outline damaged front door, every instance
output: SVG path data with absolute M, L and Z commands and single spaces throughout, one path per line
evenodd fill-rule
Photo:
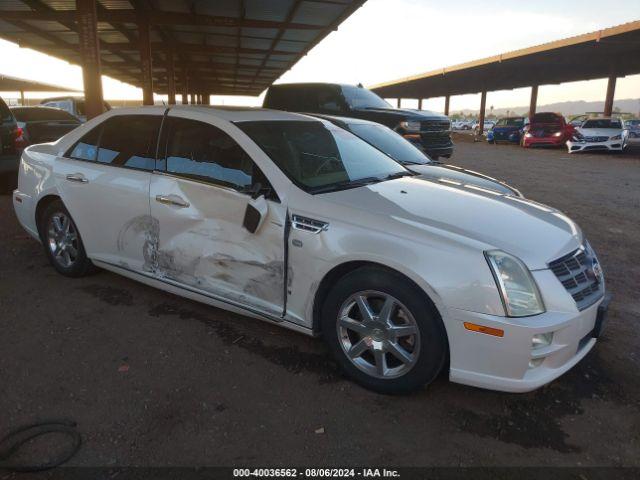
M 149 258 L 149 266 L 158 276 L 204 292 L 218 298 L 281 317 L 284 305 L 285 283 L 284 239 L 286 212 L 263 174 L 241 147 L 227 133 L 208 123 L 168 116 L 165 122 L 159 155 L 162 159 L 152 177 L 150 191 L 151 215 L 158 225 L 156 249 Z M 260 197 L 260 218 L 255 228 L 247 228 L 246 220 L 247 206 Z

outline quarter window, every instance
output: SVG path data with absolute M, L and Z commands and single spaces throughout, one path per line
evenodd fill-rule
M 168 172 L 191 178 L 231 187 L 240 191 L 245 191 L 252 186 L 255 167 L 253 161 L 243 149 L 227 134 L 221 130 L 207 123 L 191 120 L 176 118 L 170 118 L 167 136 L 165 167 Z
M 100 138 L 100 134 L 102 130 L 102 125 L 94 128 L 82 137 L 67 154 L 68 157 L 78 160 L 95 161 L 97 156 L 98 144 Z

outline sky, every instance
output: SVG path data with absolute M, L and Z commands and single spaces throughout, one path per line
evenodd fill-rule
M 640 19 L 640 0 L 607 0 L 605 9 L 602 0 L 543 0 L 506 2 L 502 0 L 457 0 L 445 3 L 437 0 L 368 0 L 365 4 L 276 82 L 321 81 L 371 85 L 506 52 L 592 31 Z M 82 85 L 81 69 L 62 61 L 0 40 L 0 73 L 38 80 L 80 89 Z M 605 79 L 539 87 L 538 105 L 571 100 L 604 100 L 606 88 Z M 528 105 L 530 89 L 488 92 L 487 107 L 504 108 Z M 141 90 L 103 76 L 103 87 L 106 99 L 141 99 Z M 617 80 L 616 99 L 640 98 L 640 74 Z M 479 95 L 452 96 L 450 108 L 452 112 L 463 109 L 478 109 Z M 228 97 L 212 96 L 212 104 L 260 105 L 262 97 Z M 426 100 L 423 108 L 443 111 L 444 98 Z M 416 101 L 405 100 L 403 106 L 416 108 Z

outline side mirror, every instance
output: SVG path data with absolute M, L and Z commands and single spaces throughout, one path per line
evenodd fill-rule
M 243 226 L 251 233 L 256 233 L 262 225 L 268 214 L 269 207 L 264 195 L 258 193 L 258 196 L 254 198 L 252 197 L 249 201 L 246 208 L 243 222 Z

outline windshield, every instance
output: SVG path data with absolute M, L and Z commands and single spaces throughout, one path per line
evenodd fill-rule
M 389 177 L 411 175 L 406 169 L 383 153 L 349 132 L 337 127 L 319 122 L 299 121 L 254 121 L 235 124 L 250 137 L 294 183 L 309 193 L 314 193 L 355 187 L 367 183 L 385 180 Z
M 509 126 L 520 127 L 524 126 L 524 118 L 504 118 L 497 121 L 496 126 Z
M 405 164 L 426 164 L 432 161 L 417 148 L 401 136 L 385 126 L 376 124 L 348 124 L 349 130 L 359 137 L 388 155 L 395 160 Z
M 592 128 L 599 128 L 606 129 L 610 128 L 621 129 L 622 127 L 620 120 L 614 119 L 592 119 L 584 122 L 582 127 L 587 129 Z
M 387 109 L 392 108 L 391 105 L 374 93 L 364 88 L 351 86 L 343 86 L 342 88 L 343 96 L 351 108 L 380 108 Z

